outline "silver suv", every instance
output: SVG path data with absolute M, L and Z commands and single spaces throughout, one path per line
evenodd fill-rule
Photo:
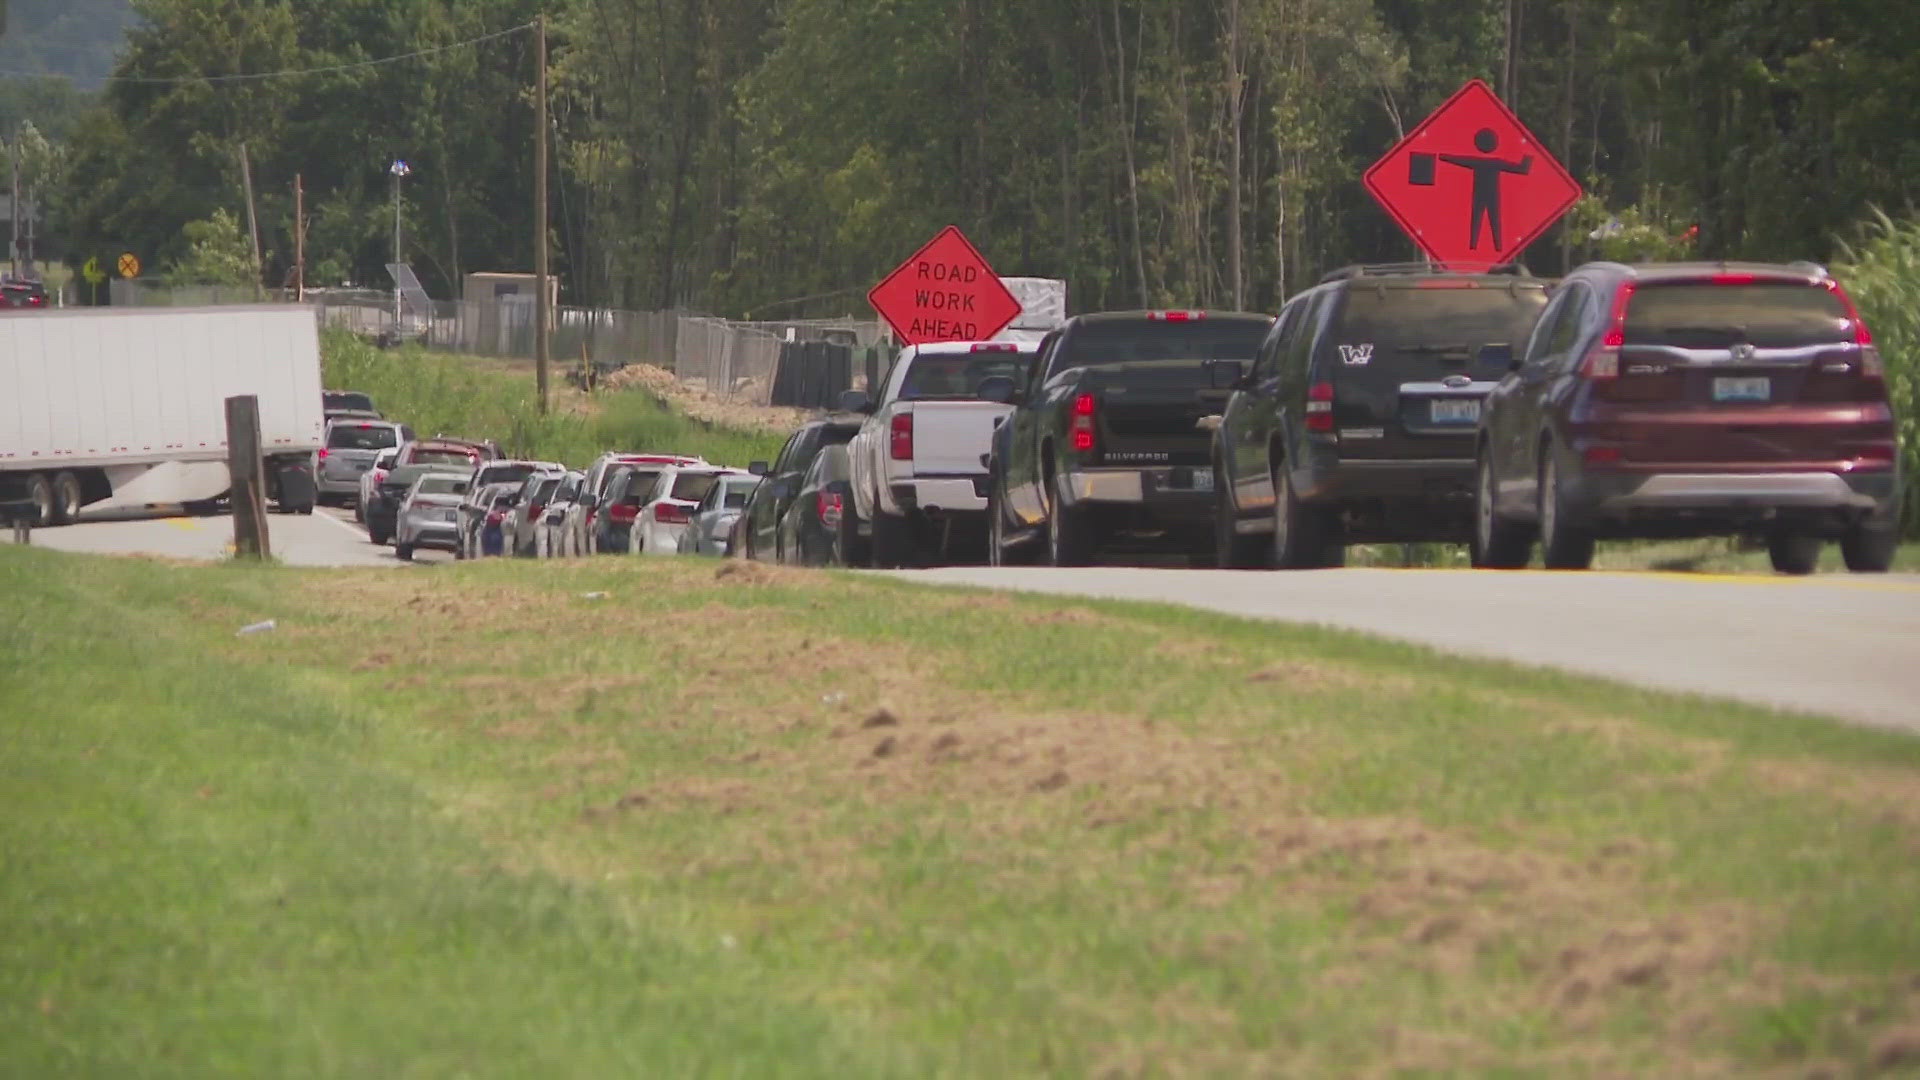
M 396 448 L 413 439 L 412 429 L 406 424 L 381 420 L 341 418 L 328 423 L 322 450 L 318 451 L 317 487 L 319 500 L 324 503 L 358 500 L 361 476 L 373 466 L 375 458 L 382 450 Z

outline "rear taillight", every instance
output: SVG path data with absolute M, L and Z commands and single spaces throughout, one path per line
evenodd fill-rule
M 1096 445 L 1096 420 L 1097 400 L 1092 393 L 1083 393 L 1076 396 L 1072 405 L 1070 425 L 1070 436 L 1073 450 L 1084 453 L 1092 452 Z
M 1330 432 L 1334 430 L 1333 402 L 1333 385 L 1329 382 L 1320 382 L 1309 385 L 1306 405 L 1305 428 L 1311 432 Z
M 684 505 L 662 502 L 654 504 L 653 511 L 653 516 L 657 522 L 668 524 L 686 524 L 690 519 L 690 508 Z
M 617 504 L 608 508 L 609 519 L 616 523 L 631 525 L 638 517 L 638 507 L 622 504 Z
M 818 517 L 823 526 L 833 529 L 839 525 L 843 510 L 842 496 L 838 493 L 821 491 L 816 494 L 816 509 Z
M 503 524 L 505 519 L 505 514 L 501 511 L 495 510 L 488 513 L 486 519 L 486 523 L 490 526 L 498 526 Z
M 890 423 L 889 457 L 894 460 L 911 460 L 914 452 L 913 433 L 913 418 L 911 413 L 899 413 L 892 417 Z
M 1614 300 L 1608 327 L 1600 339 L 1582 361 L 1580 372 L 1583 378 L 1604 380 L 1618 378 L 1620 371 L 1620 352 L 1624 345 L 1624 327 L 1627 309 L 1636 287 L 1630 282 L 1622 285 Z
M 1884 382 L 1885 374 L 1884 361 L 1877 349 L 1871 332 L 1851 298 L 1837 281 L 1829 280 L 1824 285 L 1840 301 L 1853 328 L 1854 342 L 1860 349 L 1859 374 L 1861 378 L 1874 382 Z

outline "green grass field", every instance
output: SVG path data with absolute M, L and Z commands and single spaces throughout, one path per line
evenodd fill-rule
M 0 546 L 0 913 L 0 1073 L 23 1076 L 271 1076 L 1862 1075 L 1920 1070 L 1920 738 L 1433 654 L 1413 646 L 1161 608 L 917 589 L 891 581 L 695 560 L 467 564 L 424 572 L 332 572 L 97 559 Z M 235 628 L 271 617 L 276 631 L 236 637 Z
M 549 389 L 555 407 L 545 417 L 539 413 L 532 373 L 510 370 L 498 361 L 428 351 L 415 345 L 383 351 L 346 332 L 330 331 L 322 336 L 323 380 L 327 387 L 367 392 L 386 416 L 408 421 L 417 433 L 495 439 L 510 456 L 559 461 L 581 469 L 607 450 L 661 451 L 697 454 L 717 464 L 743 467 L 753 460 L 772 460 L 785 436 L 721 428 L 689 418 L 641 390 L 604 391 L 589 397 L 567 387 L 556 365 Z

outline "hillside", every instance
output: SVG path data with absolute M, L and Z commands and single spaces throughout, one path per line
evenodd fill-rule
M 11 0 L 7 5 L 5 34 L 0 34 L 0 76 L 51 75 L 68 77 L 83 89 L 96 89 L 111 71 L 127 30 L 137 19 L 130 0 Z

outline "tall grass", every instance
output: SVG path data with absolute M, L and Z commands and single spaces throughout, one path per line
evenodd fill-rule
M 1904 523 L 1906 536 L 1920 539 L 1920 218 L 1897 220 L 1877 210 L 1853 245 L 1842 245 L 1842 262 L 1835 270 L 1855 300 L 1874 335 L 1887 367 L 1889 392 L 1900 428 L 1905 486 Z
M 541 416 L 533 382 L 523 376 L 478 366 L 470 359 L 425 350 L 415 346 L 381 350 L 352 334 L 328 330 L 322 337 L 323 379 L 328 388 L 364 391 L 387 416 L 409 423 L 418 434 L 444 433 L 451 436 L 495 439 L 509 456 L 562 462 L 580 468 L 608 450 L 644 450 L 696 454 L 718 464 L 742 466 L 753 460 L 770 460 L 781 444 L 781 436 L 714 426 L 680 414 L 641 389 L 602 392 L 593 399 L 596 407 L 586 414 L 556 411 Z

